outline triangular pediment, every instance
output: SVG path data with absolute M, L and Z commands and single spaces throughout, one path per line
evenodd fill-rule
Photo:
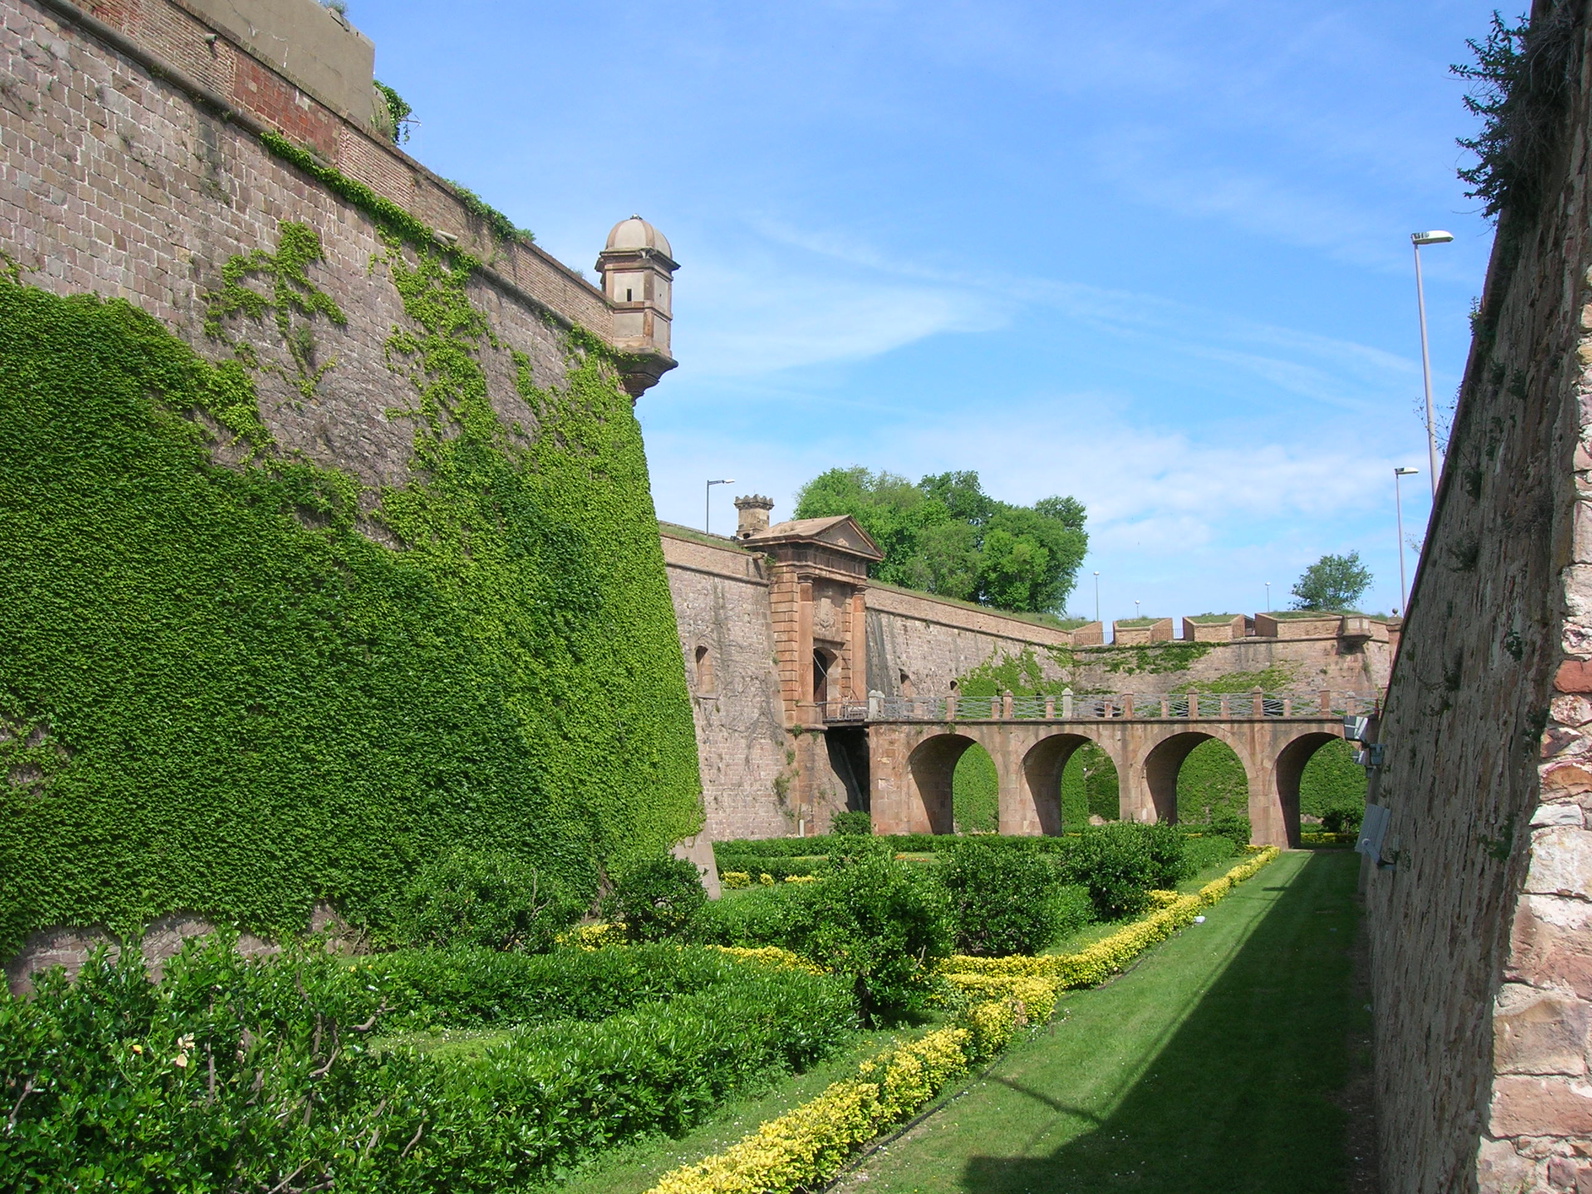
M 793 520 L 773 525 L 766 530 L 742 541 L 749 543 L 791 543 L 802 542 L 817 543 L 872 560 L 883 559 L 883 553 L 871 537 L 851 515 L 841 515 L 822 518 Z

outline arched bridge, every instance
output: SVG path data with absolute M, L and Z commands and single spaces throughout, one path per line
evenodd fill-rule
M 1121 819 L 1175 821 L 1177 774 L 1186 756 L 1203 741 L 1215 738 L 1233 748 L 1248 777 L 1248 810 L 1256 843 L 1289 846 L 1299 843 L 1299 784 L 1305 765 L 1318 748 L 1342 736 L 1344 715 L 1375 710 L 1376 698 L 1355 693 L 1267 694 L 1258 690 L 1241 694 L 1104 695 L 1015 698 L 1009 693 L 982 701 L 871 696 L 867 703 L 830 703 L 823 708 L 828 724 L 866 725 L 868 743 L 868 787 L 875 830 L 880 833 L 952 833 L 952 778 L 959 757 L 976 742 L 988 751 L 999 777 L 999 832 L 1034 836 L 1061 833 L 1059 791 L 1061 773 L 1072 753 L 1087 742 L 1100 747 L 1117 766 Z

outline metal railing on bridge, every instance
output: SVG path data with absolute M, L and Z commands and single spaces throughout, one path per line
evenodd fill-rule
M 1235 720 L 1270 718 L 1338 719 L 1346 715 L 1377 712 L 1379 699 L 1376 695 L 1327 689 L 1314 693 L 1268 693 L 1256 690 L 1236 693 L 1118 694 L 1074 694 L 1069 691 L 1039 696 L 1016 696 L 1009 692 L 987 698 L 887 696 L 875 693 L 866 701 L 825 703 L 823 709 L 825 722 L 908 721 L 953 722 L 957 721 L 1134 719 Z

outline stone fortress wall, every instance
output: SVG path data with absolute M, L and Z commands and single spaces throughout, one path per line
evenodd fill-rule
M 397 294 L 372 263 L 388 250 L 367 212 L 268 149 L 259 134 L 274 131 L 311 150 L 316 159 L 433 227 L 439 243 L 457 246 L 485 263 L 470 282 L 470 299 L 484 310 L 505 346 L 485 353 L 495 403 L 506 420 L 534 428 L 535 414 L 515 397 L 509 347 L 529 354 L 537 384 L 557 383 L 564 373 L 561 331 L 575 325 L 612 340 L 616 310 L 599 289 L 531 243 L 497 235 L 466 197 L 391 144 L 372 120 L 370 77 L 350 78 L 358 62 L 369 66 L 368 42 L 315 0 L 249 1 L 111 0 L 79 7 L 64 0 L 2 0 L 0 123 L 5 165 L 0 177 L 0 246 L 29 283 L 62 293 L 88 292 L 129 299 L 208 356 L 220 348 L 202 329 L 210 293 L 221 288 L 220 266 L 233 256 L 276 249 L 284 221 L 307 223 L 319 236 L 325 257 L 312 276 L 349 317 L 344 326 L 320 319 L 314 329 L 317 359 L 337 362 L 316 385 L 315 402 L 302 403 L 290 371 L 261 373 L 258 384 L 269 429 L 286 448 L 354 472 L 369 484 L 403 481 L 412 444 L 408 423 L 387 417 L 394 380 L 382 348 L 401 316 Z M 299 35 L 325 48 L 318 59 L 295 56 L 300 81 L 277 72 L 277 42 Z M 627 379 L 636 394 L 673 362 L 655 350 Z M 304 88 L 315 77 L 334 91 L 329 99 Z M 259 344 L 267 361 L 285 356 L 281 344 Z M 243 8 L 261 23 L 243 29 Z
M 565 333 L 576 326 L 620 350 L 623 380 L 634 397 L 675 364 L 667 354 L 669 247 L 642 220 L 622 220 L 598 264 L 605 281 L 613 266 L 647 277 L 642 299 L 616 300 L 525 239 L 503 236 L 470 198 L 391 144 L 373 97 L 371 44 L 339 14 L 306 0 L 0 0 L 0 264 L 28 284 L 61 294 L 89 293 L 131 301 L 209 359 L 231 355 L 203 327 L 228 258 L 278 250 L 285 222 L 307 225 L 319 238 L 324 258 L 307 266 L 307 277 L 347 315 L 344 325 L 319 316 L 311 321 L 316 366 L 329 365 L 307 395 L 271 320 L 236 322 L 266 368 L 255 374 L 261 417 L 282 449 L 352 474 L 369 486 L 405 483 L 416 437 L 408 419 L 393 414 L 409 383 L 391 369 L 384 348 L 395 327 L 409 325 L 381 258 L 396 249 L 381 238 L 368 206 L 387 200 L 433 231 L 438 245 L 456 247 L 482 262 L 468 281 L 468 299 L 485 314 L 494 342 L 480 348 L 492 402 L 506 423 L 533 430 L 538 416 L 517 393 L 515 352 L 524 353 L 537 386 L 557 386 L 567 374 Z M 8 980 L 22 990 L 30 970 L 55 961 L 75 963 L 104 933 L 90 927 L 40 933 L 7 967 Z M 272 133 L 309 150 L 309 161 L 342 177 L 336 185 L 266 144 Z M 168 917 L 174 940 L 208 929 L 202 919 Z M 364 202 L 350 201 L 350 183 L 367 188 Z
M 1370 933 L 1382 1190 L 1404 1194 L 1584 1192 L 1592 1187 L 1592 833 L 1586 815 L 1592 804 L 1592 229 L 1588 222 L 1587 150 L 1592 132 L 1592 56 L 1583 1 L 1535 4 L 1534 30 L 1553 17 L 1550 51 L 1565 50 L 1570 93 L 1539 211 L 1506 207 L 1498 233 L 1440 487 L 1378 736 L 1387 753 L 1370 798 L 1390 816 L 1379 860 L 1362 864 Z M 1544 58 L 1541 77 L 1553 77 L 1557 65 Z
M 1398 622 L 1333 615 L 1306 618 L 1233 615 L 1221 621 L 1185 619 L 1182 639 L 1172 640 L 1170 618 L 1146 626 L 1117 624 L 1108 645 L 1099 622 L 1071 628 L 880 583 L 822 566 L 802 585 L 802 561 L 825 550 L 836 519 L 768 525 L 768 499 L 741 499 L 743 525 L 735 536 L 717 536 L 662 523 L 661 534 L 696 716 L 708 839 L 824 833 L 834 813 L 870 804 L 869 730 L 828 723 L 814 702 L 812 675 L 802 670 L 815 651 L 832 657 L 829 701 L 865 702 L 870 692 L 892 697 L 940 697 L 954 693 L 971 672 L 1012 660 L 1032 660 L 1046 680 L 1082 693 L 1131 691 L 1141 695 L 1262 684 L 1270 691 L 1310 697 L 1325 689 L 1376 700 L 1385 685 L 1398 637 Z

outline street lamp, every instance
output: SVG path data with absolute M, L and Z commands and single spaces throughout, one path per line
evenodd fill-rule
M 1440 230 L 1411 233 L 1415 267 L 1425 396 L 1426 424 L 1428 437 L 1431 492 L 1435 500 L 1439 469 L 1436 444 L 1434 411 L 1429 356 L 1427 328 L 1419 250 L 1422 245 L 1449 243 L 1455 239 L 1452 233 Z
M 1141 602 L 1140 600 L 1135 600 L 1135 620 L 1139 619 Z
M 714 485 L 735 484 L 735 479 L 722 479 L 720 480 L 707 480 L 705 487 L 705 516 L 704 527 L 705 533 L 710 533 L 711 489 Z
M 1418 475 L 1419 470 L 1413 468 L 1397 467 L 1393 470 L 1395 479 L 1395 497 L 1401 585 L 1401 610 L 1407 611 L 1408 596 L 1406 583 L 1404 534 L 1402 528 L 1402 517 L 1400 477 Z
M 1271 582 L 1264 582 L 1266 593 L 1266 608 L 1264 612 L 1271 613 L 1271 605 L 1270 594 Z
M 1095 586 L 1095 621 L 1100 622 L 1100 596 L 1099 583 L 1100 571 L 1093 571 Z

